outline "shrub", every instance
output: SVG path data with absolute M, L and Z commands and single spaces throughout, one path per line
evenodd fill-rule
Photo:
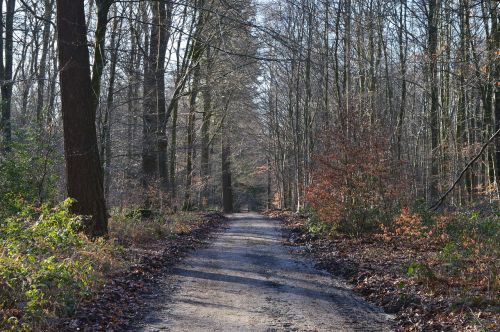
M 395 218 L 393 224 L 389 226 L 382 226 L 384 233 L 384 240 L 421 250 L 433 252 L 436 254 L 425 256 L 420 260 L 405 267 L 409 275 L 428 282 L 436 278 L 426 278 L 430 275 L 436 277 L 445 282 L 451 282 L 458 287 L 465 298 L 478 297 L 488 301 L 498 301 L 497 295 L 500 288 L 499 272 L 500 267 L 498 259 L 500 252 L 500 219 L 498 214 L 482 213 L 476 211 L 434 214 L 429 214 L 426 210 L 423 214 L 412 212 L 420 210 L 416 209 L 403 208 L 400 215 Z
M 394 221 L 393 226 L 395 230 L 395 235 L 401 238 L 408 240 L 421 238 L 423 236 L 427 229 L 423 224 L 422 218 L 420 215 L 411 213 L 408 208 L 403 208 L 400 215 L 395 218 Z
M 57 317 L 62 317 L 72 313 L 80 299 L 89 295 L 98 277 L 96 270 L 97 261 L 92 257 L 85 254 L 85 252 L 100 252 L 103 243 L 89 241 L 78 232 L 82 218 L 72 215 L 69 211 L 72 200 L 68 199 L 51 210 L 46 204 L 38 208 L 28 205 L 21 208 L 19 213 L 0 221 L 0 330 L 28 330 L 34 327 L 47 326 Z
M 390 154 L 387 136 L 382 133 L 372 130 L 368 124 L 358 122 L 359 126 L 352 126 L 349 135 L 339 134 L 330 134 L 322 138 L 322 144 L 325 148 L 321 153 L 315 156 L 314 170 L 312 176 L 312 183 L 307 189 L 307 200 L 316 212 L 321 220 L 331 224 L 333 229 L 351 235 L 377 230 L 380 221 L 390 221 L 394 213 L 398 211 L 400 203 L 405 197 L 401 178 L 402 163 L 392 161 Z
M 7 157 L 0 155 L 0 218 L 9 216 L 19 212 L 26 203 L 39 203 L 50 201 L 56 196 L 56 183 L 58 180 L 58 173 L 55 169 L 62 157 L 57 153 L 56 148 L 49 143 L 51 138 L 41 138 L 31 132 L 21 134 L 16 134 L 16 138 L 12 144 L 12 148 Z

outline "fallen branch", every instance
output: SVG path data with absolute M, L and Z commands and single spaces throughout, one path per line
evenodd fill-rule
M 500 131 L 500 129 L 499 129 L 492 135 L 488 141 L 484 144 L 479 152 L 465 167 L 459 175 L 451 187 L 441 196 L 439 200 L 434 203 L 429 209 L 429 210 L 434 211 L 440 206 L 448 195 L 448 194 L 452 192 L 456 186 L 460 181 L 469 168 L 473 165 L 475 161 L 477 161 L 482 154 L 490 143 L 499 135 Z

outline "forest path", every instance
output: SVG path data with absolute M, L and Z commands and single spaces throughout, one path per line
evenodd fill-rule
M 356 295 L 340 280 L 333 279 L 329 274 L 315 268 L 311 262 L 303 256 L 291 253 L 295 248 L 284 246 L 281 242 L 281 234 L 279 222 L 251 213 L 232 215 L 229 229 L 221 233 L 209 247 L 198 250 L 173 269 L 171 276 L 164 281 L 165 287 L 173 288 L 170 296 L 158 296 L 155 308 L 135 331 L 390 331 L 390 318 L 379 309 L 366 302 Z

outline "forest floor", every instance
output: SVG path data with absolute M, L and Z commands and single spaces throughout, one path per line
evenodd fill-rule
M 429 247 L 423 247 L 416 243 L 402 241 L 387 243 L 372 235 L 353 238 L 338 236 L 330 238 L 308 232 L 307 218 L 290 212 L 268 212 L 269 216 L 281 222 L 284 228 L 284 243 L 289 246 L 303 248 L 302 253 L 316 263 L 317 267 L 328 271 L 334 276 L 341 277 L 354 286 L 354 290 L 369 301 L 383 308 L 385 312 L 394 315 L 398 331 L 497 331 L 499 320 L 498 306 L 490 303 L 479 293 L 474 297 L 464 298 L 462 285 L 450 279 L 436 277 L 430 269 L 428 273 L 433 278 L 407 274 L 415 261 L 433 262 L 440 249 Z M 417 270 L 421 265 L 415 265 L 415 271 L 426 272 Z
M 248 213 L 231 215 L 228 229 L 220 233 L 212 244 L 193 253 L 172 269 L 170 275 L 163 279 L 154 293 L 150 294 L 149 313 L 141 323 L 137 323 L 132 330 L 137 331 L 352 331 L 387 331 L 392 329 L 392 319 L 380 309 L 368 303 L 354 293 L 346 283 L 315 267 L 311 260 L 295 253 L 299 248 L 284 246 L 280 222 L 257 214 Z
M 227 218 L 219 213 L 200 214 L 197 218 L 191 217 L 179 224 L 180 228 L 171 232 L 168 238 L 157 237 L 137 238 L 135 243 L 130 243 L 122 245 L 121 261 L 132 262 L 129 267 L 107 276 L 108 282 L 93 296 L 80 304 L 76 314 L 69 319 L 63 320 L 55 330 L 60 331 L 120 331 L 127 330 L 135 321 L 143 318 L 148 312 L 150 303 L 154 297 L 158 295 L 158 289 L 175 264 L 195 249 L 205 246 L 215 232 L 227 226 Z M 142 233 L 136 230 L 136 237 L 143 237 L 148 230 L 143 226 Z M 120 238 L 118 231 L 113 231 L 113 238 Z M 127 237 L 131 236 L 131 230 L 126 230 Z

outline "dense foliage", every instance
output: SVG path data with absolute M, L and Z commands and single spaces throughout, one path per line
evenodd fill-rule
M 369 124 L 362 124 L 358 126 L 352 126 L 349 133 L 325 134 L 321 142 L 323 152 L 316 156 L 312 174 L 312 183 L 307 189 L 307 200 L 321 221 L 330 225 L 330 231 L 339 231 L 353 235 L 377 229 L 380 222 L 390 220 L 407 198 L 405 191 L 405 184 L 402 176 L 403 162 L 391 162 L 386 135 L 370 128 Z
M 73 201 L 69 199 L 51 209 L 46 205 L 35 207 L 18 200 L 17 208 L 19 212 L 0 221 L 0 329 L 27 329 L 48 324 L 56 317 L 63 317 L 73 313 L 80 298 L 90 295 L 98 276 L 96 269 L 97 260 L 89 253 L 103 251 L 101 242 L 90 242 L 79 232 L 81 217 L 71 215 L 68 209 Z
M 4 155 L 0 154 L 0 219 L 19 212 L 24 207 L 21 202 L 34 203 L 40 204 L 46 202 L 52 203 L 56 197 L 58 193 L 59 168 L 62 161 L 61 155 L 57 152 L 56 147 L 54 142 L 49 141 L 53 138 L 42 137 L 34 133 L 29 132 L 27 133 L 16 133 L 16 140 L 11 146 L 11 150 L 8 155 Z

